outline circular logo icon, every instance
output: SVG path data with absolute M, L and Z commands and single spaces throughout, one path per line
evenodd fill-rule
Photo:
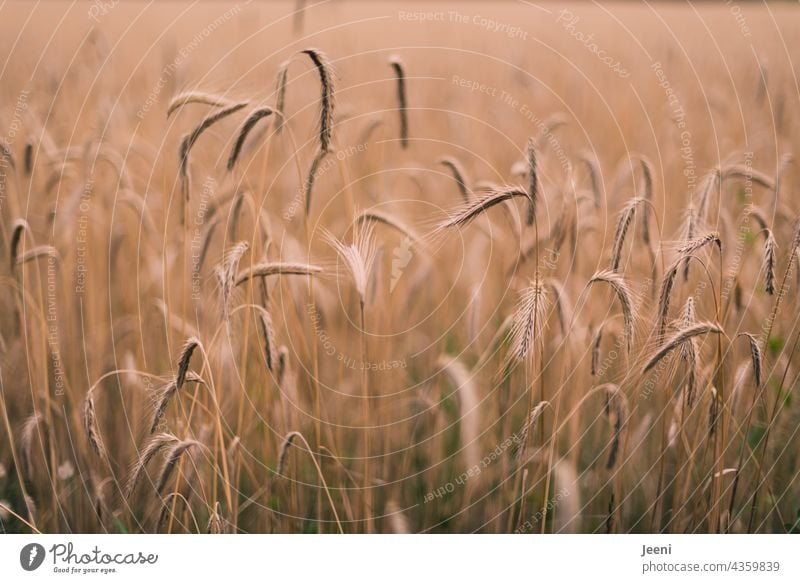
M 33 571 L 40 567 L 45 558 L 45 550 L 43 546 L 37 543 L 30 543 L 23 547 L 20 553 L 20 563 L 23 569 L 27 571 Z

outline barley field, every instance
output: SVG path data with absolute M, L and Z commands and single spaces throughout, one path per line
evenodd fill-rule
M 324 2 L 96 2 L 3 2 L 0 8 L 0 416 L 0 531 L 14 533 L 800 533 L 800 326 L 800 171 L 798 167 L 800 12 L 792 3 Z

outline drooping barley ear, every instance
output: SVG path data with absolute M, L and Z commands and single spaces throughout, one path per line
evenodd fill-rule
M 24 152 L 24 156 L 23 161 L 25 175 L 30 177 L 33 171 L 34 163 L 34 145 L 33 138 L 29 137 L 26 141 Z
M 262 332 L 264 336 L 264 350 L 267 367 L 270 372 L 275 372 L 277 365 L 277 347 L 274 329 L 271 316 L 268 310 L 259 307 L 259 315 L 262 328 Z
M 747 180 L 768 190 L 774 191 L 775 185 L 774 180 L 765 174 L 748 166 L 739 164 L 735 164 L 722 170 L 721 175 L 721 180 L 732 178 Z
M 532 353 L 531 349 L 535 341 L 541 340 L 541 335 L 547 312 L 547 293 L 537 273 L 535 277 L 523 291 L 514 313 L 514 318 L 510 333 L 510 340 L 511 354 L 518 360 L 522 360 Z
M 264 278 L 276 275 L 312 275 L 322 273 L 322 268 L 311 264 L 295 263 L 265 262 L 257 264 L 250 268 L 248 268 L 238 274 L 235 279 L 235 286 L 238 286 L 254 278 Z
M 675 348 L 681 345 L 688 340 L 697 336 L 713 333 L 719 334 L 722 333 L 722 329 L 714 323 L 706 322 L 701 322 L 680 330 L 675 333 L 653 354 L 643 367 L 642 375 L 650 370 L 668 354 Z
M 753 375 L 757 388 L 760 388 L 762 383 L 763 359 L 762 351 L 758 341 L 753 334 L 746 332 L 737 333 L 737 338 L 744 336 L 748 341 L 750 351 Z
M 274 112 L 271 107 L 266 106 L 254 109 L 248 116 L 240 127 L 237 137 L 228 159 L 227 165 L 227 169 L 230 173 L 234 168 L 243 148 L 245 142 L 248 136 L 259 121 L 269 116 Z
M 329 233 L 324 236 L 344 263 L 352 279 L 361 302 L 362 306 L 366 303 L 367 287 L 370 280 L 371 271 L 375 264 L 376 247 L 372 225 L 362 223 L 359 228 L 354 231 L 352 244 L 346 245 Z
M 424 243 L 422 239 L 413 229 L 403 222 L 392 215 L 388 214 L 376 209 L 370 209 L 360 213 L 356 219 L 356 223 L 369 222 L 383 224 L 393 229 L 403 236 L 408 238 L 411 242 L 419 248 L 424 247 Z
M 764 250 L 763 267 L 765 271 L 765 290 L 767 294 L 774 295 L 775 291 L 775 277 L 776 255 L 776 241 L 771 230 L 767 229 L 766 232 L 766 240 Z
M 276 470 L 276 477 L 279 477 L 283 475 L 285 468 L 289 450 L 295 438 L 301 435 L 296 431 L 289 432 L 284 439 L 280 448 Z
M 207 256 L 214 233 L 221 220 L 219 216 L 217 214 L 211 218 L 203 236 L 201 247 L 196 268 L 197 274 L 201 273 L 204 265 L 206 256 Z
M 166 411 L 168 405 L 173 396 L 178 392 L 177 380 L 173 380 L 166 384 L 157 391 L 158 395 L 158 399 L 151 424 L 150 434 L 155 433 Z M 192 382 L 203 383 L 202 377 L 191 372 L 187 372 L 186 377 L 184 382 Z
M 647 157 L 639 154 L 638 158 L 642 168 L 642 176 L 644 184 L 643 191 L 643 199 L 652 203 L 653 197 L 653 168 L 651 163 Z M 649 215 L 646 211 L 641 214 L 642 230 L 642 234 L 643 240 L 646 245 L 650 245 Z
M 232 246 L 225 254 L 221 263 L 215 269 L 215 274 L 220 287 L 223 305 L 223 313 L 226 321 L 230 313 L 230 300 L 234 287 L 236 287 L 236 273 L 242 257 L 249 248 L 249 243 L 245 241 L 240 241 Z
M 591 152 L 585 151 L 579 155 L 579 158 L 587 167 L 594 199 L 594 204 L 596 209 L 600 209 L 602 200 L 601 181 L 601 173 L 598 160 Z
M 686 363 L 688 370 L 688 376 L 686 388 L 686 404 L 690 409 L 693 404 L 697 374 L 697 352 L 695 338 L 691 338 L 681 345 L 681 357 Z M 695 305 L 693 296 L 689 296 L 686 302 L 681 320 L 681 328 L 685 329 L 696 323 Z
M 319 149 L 326 152 L 331 149 L 331 144 L 333 128 L 334 112 L 334 97 L 333 74 L 332 67 L 325 54 L 318 50 L 313 48 L 300 51 L 309 57 L 316 68 L 320 79 L 321 88 L 320 105 L 319 140 Z
M 720 170 L 717 167 L 708 173 L 703 180 L 704 186 L 701 192 L 698 208 L 697 217 L 700 221 L 705 221 L 707 215 L 708 203 L 715 186 L 719 185 L 720 174 Z
M 184 202 L 189 200 L 189 179 L 188 166 L 189 156 L 192 148 L 197 141 L 206 130 L 217 122 L 247 106 L 248 102 L 240 102 L 226 107 L 205 117 L 197 127 L 190 133 L 185 135 L 181 142 L 179 150 L 179 172 L 181 180 L 181 188 Z
M 172 472 L 183 454 L 193 447 L 198 447 L 203 448 L 202 444 L 196 440 L 188 439 L 174 444 L 171 448 L 161 469 L 158 477 L 156 481 L 156 492 L 160 494 L 166 485 L 170 477 Z
M 326 150 L 318 149 L 309 168 L 309 171 L 304 186 L 305 211 L 307 216 L 310 211 L 313 188 L 317 171 L 324 158 L 330 153 Z
M 17 262 L 19 251 L 19 247 L 25 233 L 27 233 L 32 237 L 32 233 L 28 224 L 24 219 L 19 218 L 14 221 L 11 234 L 9 247 L 10 253 L 10 267 L 13 272 Z
M 520 433 L 518 442 L 519 446 L 515 454 L 515 459 L 518 460 L 523 456 L 527 448 L 527 444 L 529 435 L 534 434 L 539 419 L 542 415 L 546 407 L 551 404 L 547 401 L 542 401 L 533 408 L 524 425 Z
M 86 397 L 84 405 L 84 425 L 89 443 L 96 455 L 102 459 L 106 459 L 106 451 L 100 433 L 97 420 L 93 395 L 89 392 Z
M 408 112 L 406 88 L 406 77 L 402 60 L 397 56 L 392 56 L 389 62 L 395 74 L 396 82 L 396 92 L 400 125 L 400 131 L 401 147 L 405 150 L 408 146 L 408 137 L 409 133 L 408 124 Z
M 138 458 L 131 467 L 128 479 L 123 490 L 123 494 L 125 498 L 130 498 L 133 494 L 137 485 L 147 466 L 160 450 L 166 446 L 179 442 L 179 439 L 170 433 L 160 433 L 152 436 L 147 442 L 144 448 L 141 452 L 137 451 Z
M 536 144 L 534 138 L 529 138 L 527 145 L 527 152 L 528 176 L 529 180 L 528 193 L 529 197 L 528 204 L 527 225 L 532 225 L 535 219 L 536 209 L 539 193 L 539 181 L 537 163 L 537 157 Z
M 471 194 L 467 177 L 464 169 L 457 159 L 451 156 L 447 156 L 440 159 L 438 163 L 449 169 L 453 176 L 457 184 L 458 188 L 463 200 L 464 204 L 468 204 L 471 197 Z
M 625 279 L 619 274 L 613 271 L 605 270 L 594 274 L 590 280 L 588 285 L 598 282 L 602 282 L 610 285 L 620 302 L 624 325 L 627 351 L 630 355 L 633 347 L 634 329 L 636 314 L 635 306 L 633 298 L 633 293 Z
M 592 342 L 591 363 L 590 376 L 597 376 L 599 371 L 600 350 L 605 322 L 599 326 Z
M 194 352 L 199 346 L 203 352 L 201 341 L 195 336 L 188 338 L 182 349 L 178 359 L 176 379 L 175 380 L 175 391 L 179 391 L 183 386 L 184 382 L 186 381 L 191 359 Z
M 567 333 L 567 326 L 572 318 L 572 306 L 566 291 L 562 283 L 558 280 L 554 278 L 546 278 L 545 285 L 552 291 L 555 302 L 559 324 L 562 336 L 566 337 Z
M 201 104 L 216 107 L 229 107 L 232 103 L 230 100 L 222 96 L 208 92 L 198 91 L 188 91 L 175 96 L 169 103 L 166 114 L 168 118 L 176 111 L 189 104 Z
M 278 350 L 277 371 L 276 378 L 277 376 L 277 382 L 279 387 L 283 388 L 283 382 L 286 376 L 287 369 L 288 365 L 288 349 L 285 345 L 281 345 Z
M 634 197 L 630 199 L 621 212 L 618 219 L 612 249 L 611 270 L 615 272 L 619 271 L 625 239 L 636 210 L 637 206 L 645 200 L 639 197 Z
M 610 446 L 606 469 L 611 470 L 615 467 L 619 454 L 622 449 L 624 434 L 624 428 L 626 427 L 628 414 L 628 405 L 626 397 L 617 386 L 610 384 L 606 386 L 606 403 L 607 411 L 612 427 L 612 440 Z
M 279 66 L 278 73 L 276 77 L 276 87 L 275 120 L 275 131 L 278 135 L 282 130 L 285 120 L 285 105 L 288 80 L 288 70 L 291 60 L 286 60 Z
M 720 252 L 722 252 L 722 243 L 718 232 L 711 232 L 700 237 L 696 238 L 681 245 L 678 250 L 679 253 L 684 256 L 690 255 L 700 250 L 706 246 L 713 243 L 717 246 Z
M 741 312 L 742 308 L 742 290 L 738 277 L 735 281 L 734 294 L 734 305 L 737 312 Z
M 659 295 L 658 312 L 658 333 L 657 340 L 662 339 L 666 331 L 667 321 L 669 311 L 672 292 L 679 267 L 684 259 L 679 257 L 668 269 L 665 273 L 663 277 Z
M 17 256 L 16 265 L 22 265 L 29 262 L 34 261 L 40 258 L 47 257 L 60 261 L 60 255 L 54 247 L 47 245 L 41 245 L 25 251 L 23 254 Z
M 530 209 L 530 196 L 525 190 L 518 186 L 506 186 L 483 190 L 483 194 L 471 202 L 456 210 L 451 217 L 439 223 L 436 228 L 436 231 L 442 231 L 454 226 L 461 226 L 465 225 L 487 210 L 499 204 L 517 197 L 528 199 Z

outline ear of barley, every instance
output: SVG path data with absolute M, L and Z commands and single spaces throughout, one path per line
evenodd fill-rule
M 723 330 L 715 324 L 708 322 L 702 322 L 678 331 L 663 344 L 650 358 L 644 366 L 642 372 L 643 374 L 652 369 L 655 365 L 675 348 L 681 345 L 688 340 L 697 336 L 713 333 L 720 334 Z
M 192 148 L 197 141 L 205 131 L 219 121 L 240 110 L 247 106 L 248 102 L 240 102 L 226 107 L 218 111 L 207 116 L 201 122 L 191 133 L 185 135 L 181 143 L 179 150 L 179 172 L 181 179 L 181 187 L 184 200 L 188 200 L 189 196 L 189 186 L 188 163 L 189 156 Z
M 249 244 L 245 241 L 240 241 L 232 246 L 226 253 L 221 263 L 215 269 L 215 274 L 221 289 L 223 305 L 223 312 L 226 320 L 228 319 L 231 294 L 236 286 L 236 271 L 243 255 L 249 248 Z
M 397 56 L 392 56 L 389 62 L 395 74 L 396 82 L 396 93 L 398 105 L 398 111 L 400 123 L 400 131 L 401 147 L 407 150 L 409 133 L 408 122 L 408 113 L 406 87 L 406 77 L 402 60 Z
M 627 352 L 631 352 L 633 345 L 634 329 L 636 314 L 632 291 L 623 277 L 619 274 L 613 271 L 605 271 L 597 272 L 589 281 L 589 286 L 594 283 L 601 282 L 608 284 L 612 289 L 620 302 L 625 332 Z
M 528 203 L 527 225 L 532 225 L 535 219 L 536 209 L 539 192 L 539 181 L 537 163 L 537 157 L 536 144 L 533 138 L 529 138 L 527 145 L 527 153 L 528 175 L 529 180 L 528 191 L 529 198 Z
M 529 435 L 534 434 L 538 422 L 546 407 L 551 404 L 547 401 L 540 401 L 531 411 L 520 433 L 518 442 L 519 446 L 515 455 L 515 459 L 518 460 L 522 457 L 527 449 L 527 444 Z
M 18 255 L 16 263 L 19 265 L 34 261 L 41 258 L 48 257 L 56 260 L 60 260 L 60 255 L 54 247 L 47 245 L 41 245 L 28 250 L 26 250 L 23 254 Z
M 522 360 L 532 353 L 531 348 L 536 341 L 541 341 L 541 335 L 547 312 L 547 297 L 546 290 L 537 275 L 523 291 L 514 313 L 514 320 L 510 331 L 511 343 L 511 353 L 517 360 Z
M 160 433 L 152 436 L 145 445 L 144 449 L 140 452 L 136 451 L 138 456 L 129 473 L 129 476 L 123 491 L 125 498 L 130 498 L 133 494 L 137 485 L 147 466 L 160 450 L 165 447 L 179 442 L 178 438 L 171 434 L 167 433 Z
M 443 356 L 438 360 L 440 365 L 452 384 L 457 389 L 459 408 L 459 426 L 460 440 L 466 468 L 473 468 L 479 464 L 481 458 L 479 422 L 479 410 L 480 400 L 474 375 L 467 368 L 463 363 L 453 357 Z
M 20 218 L 15 220 L 12 227 L 12 231 L 9 244 L 10 260 L 10 265 L 12 272 L 17 263 L 19 252 L 19 247 L 25 233 L 27 233 L 32 236 L 32 232 L 26 220 Z
M 568 295 L 561 282 L 554 278 L 547 278 L 544 283 L 552 292 L 555 302 L 559 324 L 562 336 L 566 337 L 567 333 L 567 326 L 572 318 L 572 308 Z
M 604 324 L 600 324 L 592 342 L 591 363 L 590 376 L 597 376 L 599 370 L 600 350 L 603 334 Z
M 197 447 L 203 447 L 201 443 L 191 439 L 176 442 L 170 449 L 156 481 L 156 492 L 161 494 L 170 478 L 172 472 L 183 454 L 187 452 L 190 448 Z
M 276 98 L 275 111 L 277 115 L 275 117 L 275 131 L 279 134 L 282 130 L 285 119 L 285 107 L 286 93 L 288 81 L 288 69 L 291 61 L 287 60 L 282 63 L 279 67 L 276 79 Z
M 616 464 L 622 447 L 624 436 L 624 430 L 627 424 L 628 410 L 627 398 L 616 385 L 607 385 L 606 392 L 607 399 L 606 402 L 607 411 L 612 425 L 612 440 L 610 446 L 608 459 L 606 465 L 606 470 L 612 470 Z
M 201 91 L 188 91 L 175 96 L 169 103 L 166 114 L 168 118 L 175 112 L 185 106 L 191 104 L 201 104 L 216 107 L 229 107 L 232 103 L 230 100 L 220 95 Z
M 154 434 L 166 411 L 168 405 L 173 396 L 178 392 L 177 380 L 172 380 L 158 390 L 158 397 L 150 429 L 150 434 Z M 187 372 L 186 377 L 184 382 L 191 382 L 202 383 L 202 377 L 191 372 Z
M 776 253 L 776 241 L 771 230 L 767 229 L 766 242 L 765 241 L 764 251 L 763 266 L 765 273 L 765 290 L 767 294 L 774 295 L 775 291 L 775 275 Z
M 84 425 L 89 443 L 96 455 L 101 458 L 106 458 L 106 451 L 100 433 L 98 425 L 93 396 L 89 393 L 85 399 L 84 408 Z
M 376 209 L 370 209 L 359 214 L 356 220 L 357 223 L 368 222 L 383 224 L 393 229 L 402 235 L 408 238 L 412 243 L 418 247 L 423 247 L 424 244 L 421 238 L 413 229 L 403 222 L 390 214 Z
M 501 203 L 514 198 L 521 197 L 527 199 L 530 206 L 530 197 L 528 193 L 520 187 L 516 186 L 507 186 L 486 190 L 483 195 L 477 198 L 468 204 L 464 205 L 453 214 L 450 218 L 439 223 L 435 230 L 440 231 L 456 226 L 461 226 L 466 225 L 482 213 L 491 208 Z
M 694 253 L 700 250 L 706 246 L 713 243 L 719 248 L 720 252 L 722 251 L 722 243 L 718 232 L 711 232 L 687 242 L 680 246 L 678 250 L 680 254 L 686 256 Z
M 642 169 L 642 177 L 644 185 L 643 190 L 643 198 L 652 203 L 653 197 L 653 169 L 652 164 L 647 157 L 643 155 L 639 155 L 639 159 Z M 642 233 L 643 240 L 646 245 L 650 245 L 649 215 L 647 211 L 641 213 Z
M 714 169 L 708 173 L 703 180 L 703 189 L 700 196 L 697 215 L 700 221 L 705 221 L 707 214 L 709 200 L 714 189 L 719 183 L 720 173 L 719 169 Z
M 288 452 L 293 442 L 300 434 L 296 431 L 292 431 L 285 436 L 280 448 L 276 470 L 276 477 L 283 476 L 285 470 Z
M 20 470 L 25 479 L 32 481 L 33 477 L 33 450 L 35 435 L 40 429 L 40 424 L 46 424 L 45 418 L 42 414 L 37 412 L 28 417 L 23 424 L 20 434 L 20 440 L 19 444 L 20 454 Z
M 584 151 L 579 156 L 579 158 L 587 167 L 594 199 L 594 205 L 596 209 L 600 209 L 602 200 L 601 183 L 601 174 L 599 164 L 596 157 L 590 152 Z
M 312 195 L 315 178 L 319 166 L 325 157 L 329 152 L 325 150 L 318 149 L 309 168 L 309 171 L 304 186 L 304 192 L 305 208 L 306 216 L 310 212 Z
M 248 268 L 238 274 L 235 280 L 235 286 L 238 286 L 254 278 L 264 278 L 276 275 L 312 275 L 322 273 L 322 268 L 311 264 L 295 263 L 267 262 L 259 263 L 250 268 Z
M 465 171 L 457 159 L 451 156 L 440 158 L 439 163 L 449 169 L 453 176 L 457 184 L 458 188 L 463 200 L 464 204 L 468 204 L 471 197 L 471 193 L 468 184 Z
M 372 225 L 362 225 L 360 229 L 355 229 L 352 243 L 347 245 L 336 238 L 330 233 L 326 233 L 327 239 L 345 265 L 354 283 L 362 305 L 366 302 L 366 292 L 374 262 L 376 250 Z
M 328 152 L 331 148 L 331 144 L 333 128 L 334 110 L 334 96 L 333 75 L 332 68 L 325 54 L 314 48 L 301 51 L 301 53 L 308 56 L 317 70 L 319 76 L 321 88 L 320 105 L 319 138 L 319 149 Z
M 277 347 L 274 329 L 270 312 L 259 306 L 259 315 L 262 328 L 262 332 L 264 336 L 264 350 L 267 367 L 270 372 L 274 372 L 277 366 Z
M 734 178 L 749 181 L 771 191 L 775 189 L 775 183 L 769 176 L 750 167 L 745 165 L 736 164 L 725 168 L 721 174 L 721 179 Z
M 762 382 L 763 360 L 763 355 L 758 341 L 752 333 L 742 332 L 737 335 L 737 337 L 745 337 L 748 341 L 751 356 L 751 360 L 753 375 L 757 388 L 761 387 Z
M 178 359 L 177 372 L 175 382 L 175 391 L 179 391 L 182 387 L 187 378 L 187 376 L 191 359 L 194 352 L 198 347 L 202 347 L 200 340 L 196 337 L 190 337 L 187 340 L 182 349 Z
M 622 252 L 626 236 L 638 205 L 644 201 L 644 198 L 634 197 L 630 199 L 621 212 L 618 219 L 612 249 L 611 267 L 612 271 L 619 271 L 622 256 Z
M 259 121 L 271 115 L 274 111 L 269 107 L 260 107 L 253 110 L 244 121 L 237 134 L 237 138 L 229 156 L 227 164 L 227 169 L 229 172 L 233 170 L 240 155 L 245 142 L 250 133 Z

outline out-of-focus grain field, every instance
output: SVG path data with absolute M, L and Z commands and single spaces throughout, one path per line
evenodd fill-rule
M 98 2 L 5 2 L 0 9 L 0 254 L 0 525 L 4 532 L 797 532 L 800 528 L 798 361 L 800 290 L 798 132 L 799 11 L 792 4 L 629 4 L 353 2 Z

